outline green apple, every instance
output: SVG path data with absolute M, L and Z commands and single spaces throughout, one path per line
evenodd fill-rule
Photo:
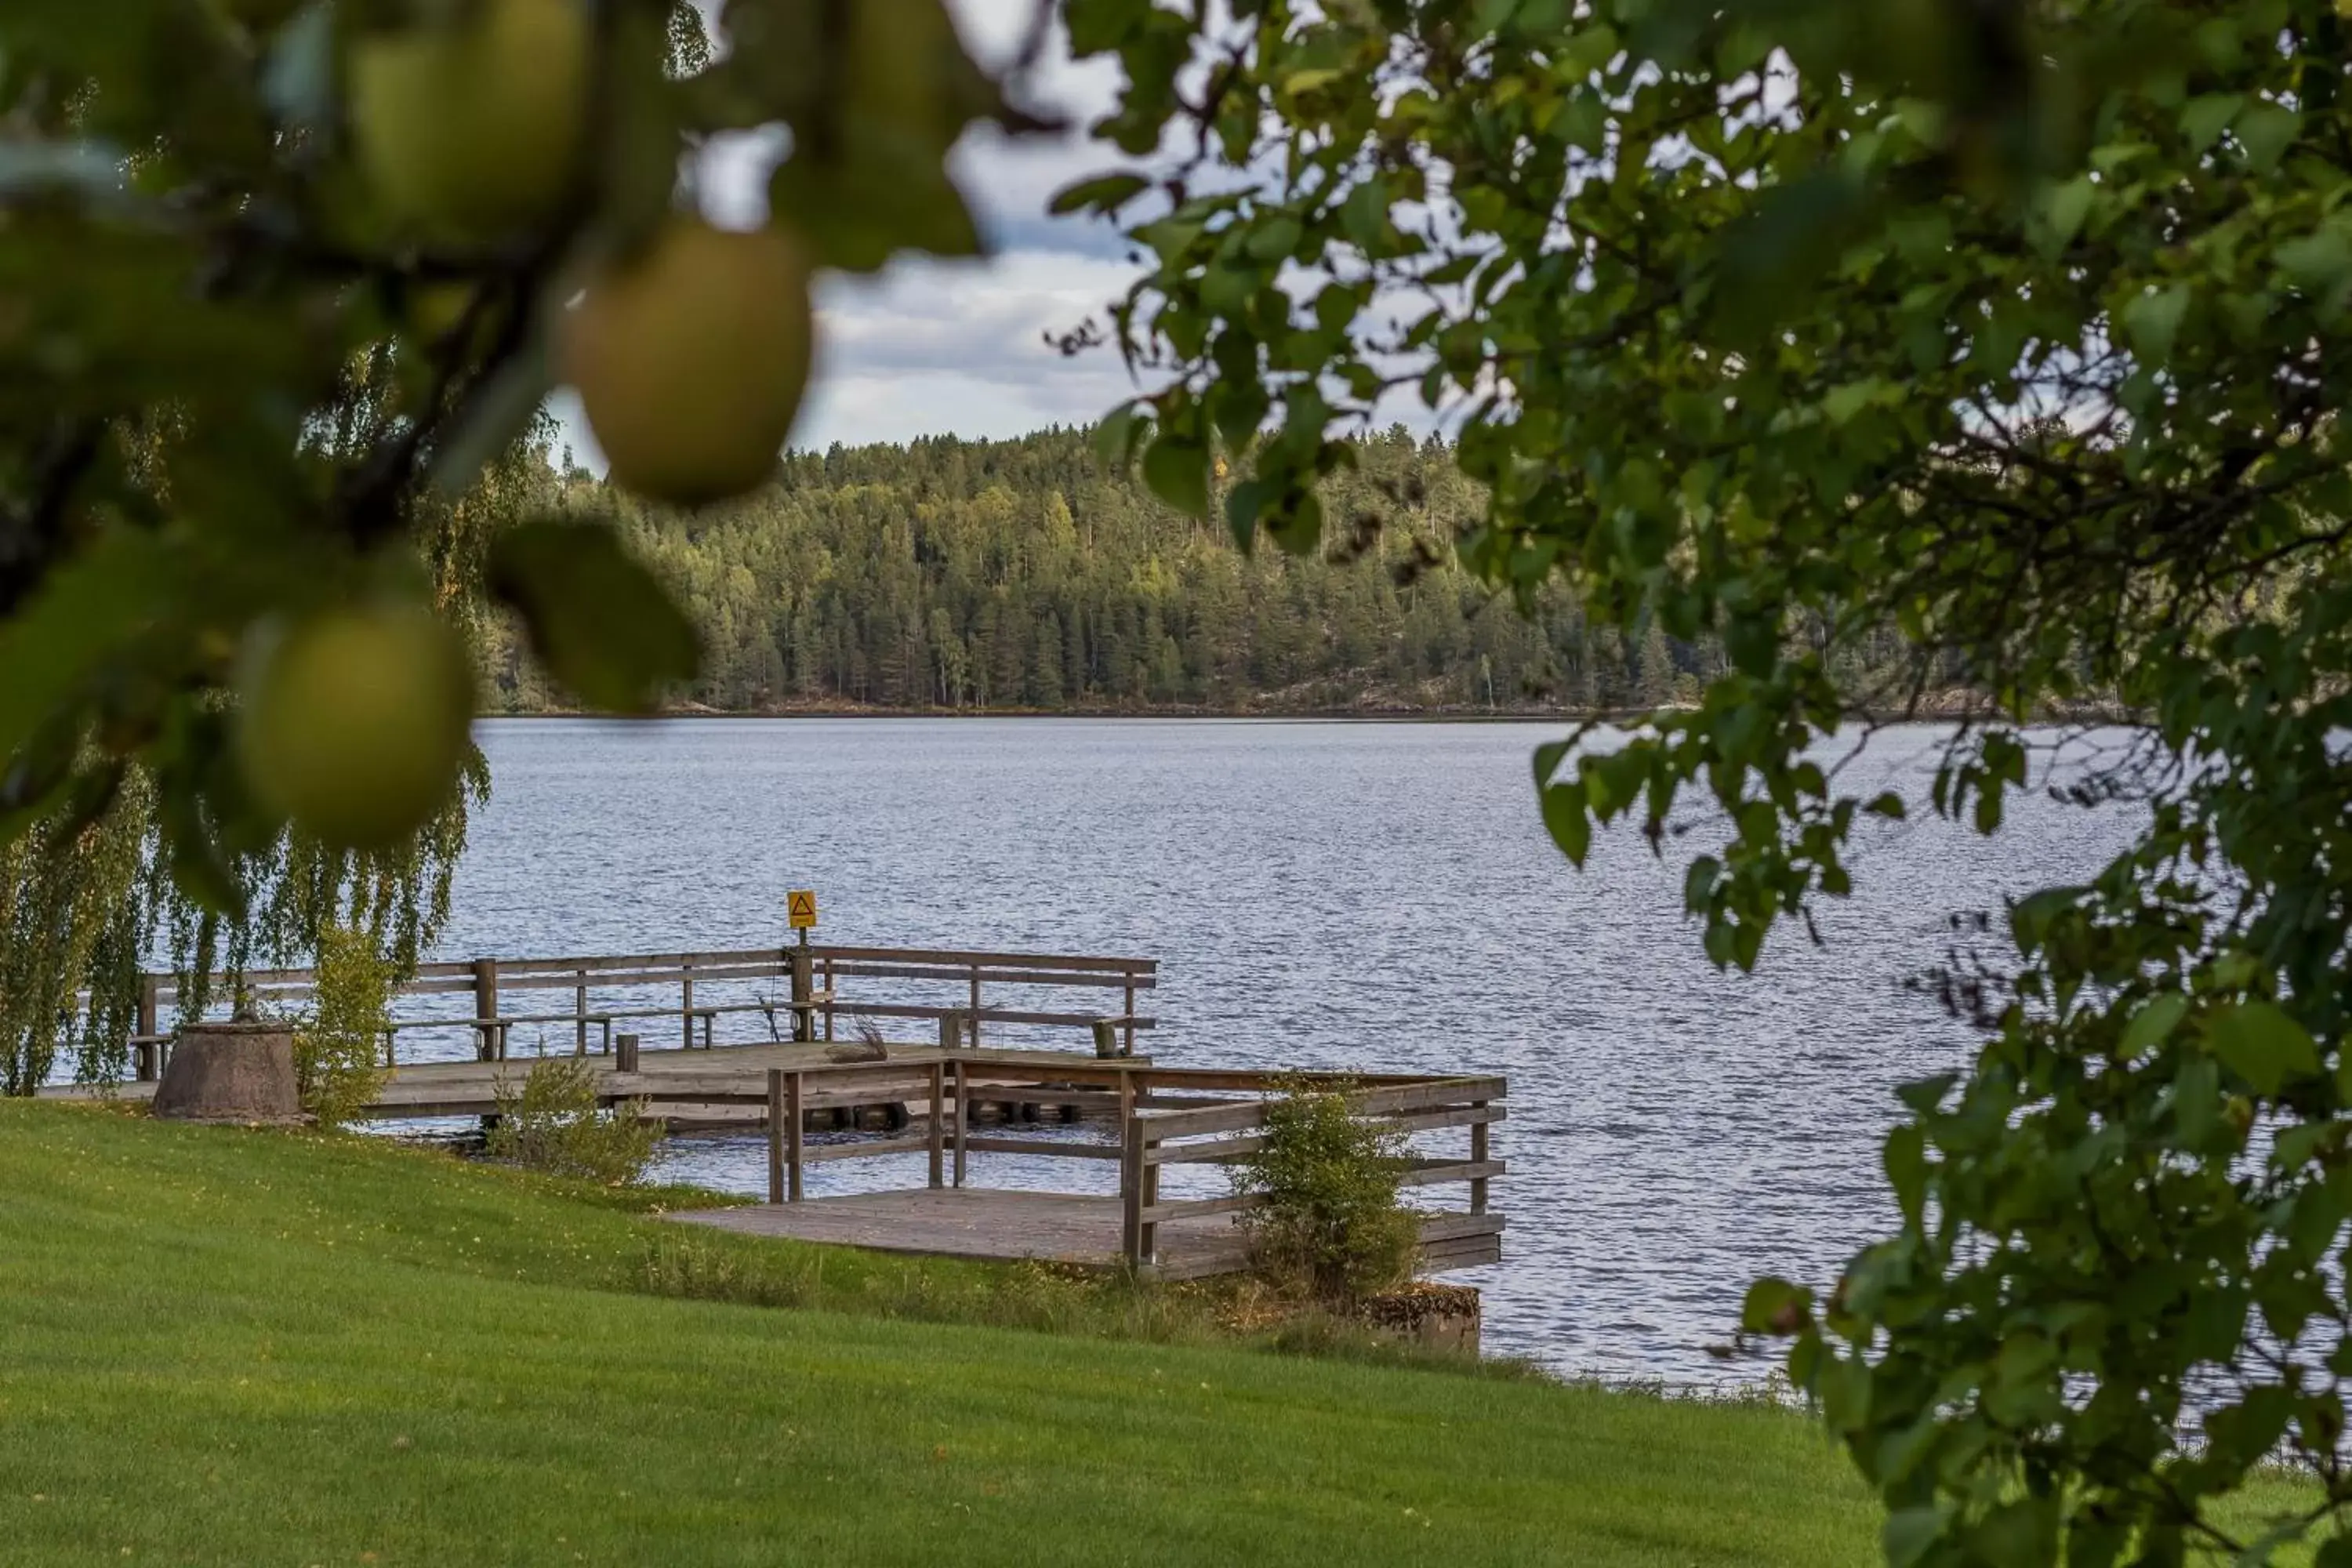
M 562 323 L 562 363 L 617 483 L 647 497 L 683 505 L 702 504 L 746 493 L 766 479 L 790 434 L 810 374 L 814 325 L 806 251 L 783 227 L 731 233 L 683 218 L 671 224 L 640 255 L 592 283 Z
M 552 216 L 575 175 L 584 142 L 592 36 L 582 0 L 483 0 L 458 23 L 362 35 L 352 44 L 348 61 L 352 137 L 359 158 L 390 218 L 426 240 L 478 243 L 531 229 Z
M 378 847 L 396 843 L 425 823 L 449 797 L 464 758 L 474 700 L 472 668 L 463 640 L 452 627 L 420 605 L 378 605 L 330 612 L 255 644 L 240 683 L 237 742 L 240 762 L 255 795 L 324 840 L 346 847 Z

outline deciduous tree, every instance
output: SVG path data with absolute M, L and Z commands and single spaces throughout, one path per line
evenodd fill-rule
M 1982 695 L 1936 776 L 1932 807 L 1992 834 L 2029 775 L 2036 710 L 2090 693 L 2130 707 L 2128 739 L 2073 787 L 2144 813 L 2145 829 L 2097 878 L 2018 901 L 1987 973 L 1950 976 L 1952 1000 L 1982 1026 L 1974 1060 L 1908 1089 L 1885 1159 L 1902 1223 L 1823 1293 L 1769 1281 L 1749 1298 L 1748 1329 L 1794 1339 L 1789 1366 L 1887 1502 L 1887 1553 L 1898 1563 L 2173 1562 L 2200 1545 L 2264 1558 L 2279 1539 L 2320 1525 L 2322 1563 L 2352 1562 L 2345 1536 L 2346 1222 L 2352 1214 L 2352 482 L 2339 413 L 2352 386 L 2352 109 L 2344 93 L 2347 24 L 2330 0 L 1245 0 L 1185 14 L 1135 0 L 1069 0 L 1077 49 L 1123 62 L 1126 91 L 1101 132 L 1137 161 L 1064 194 L 1066 206 L 1125 215 L 1149 274 L 1112 313 L 1107 337 L 1166 384 L 1108 432 L 1164 498 L 1298 549 L 1325 525 L 1316 481 L 1351 459 L 1344 430 L 1412 403 L 1452 425 L 1488 505 L 1462 551 L 1489 580 L 1522 592 L 1564 579 L 1600 625 L 1720 636 L 1728 658 L 1693 710 L 1661 714 L 1618 750 L 1548 745 L 1535 758 L 1544 820 L 1580 862 L 1598 825 L 1631 817 L 1658 844 L 1696 806 L 1711 806 L 1721 841 L 1691 863 L 1686 896 L 1717 963 L 1752 968 L 1770 929 L 1848 889 L 1847 846 L 1899 797 L 1858 798 L 1827 755 L 1855 710 L 1956 679 Z M 2299 1514 L 2248 1531 L 2223 1525 L 2210 1505 L 2274 1456 L 2316 1478 Z M 1870 692 L 1837 679 L 1839 661 L 1893 628 L 1906 650 L 1899 686 Z

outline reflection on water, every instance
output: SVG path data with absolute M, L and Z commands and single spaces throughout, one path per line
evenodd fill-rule
M 1764 1271 L 1822 1279 L 1886 1220 L 1876 1152 L 1895 1084 L 1962 1061 L 1967 1035 L 1900 981 L 1943 956 L 1948 912 L 2086 874 L 2119 847 L 2130 818 L 2029 799 L 1992 843 L 1932 819 L 1861 827 L 1854 898 L 1822 910 L 1822 948 L 1778 932 L 1756 976 L 1715 973 L 1681 911 L 1682 865 L 1626 833 L 1605 837 L 1580 875 L 1549 847 L 1534 813 L 1528 754 L 1555 726 L 1220 722 L 857 721 L 494 721 L 482 733 L 498 784 L 461 872 L 448 956 L 725 948 L 782 942 L 786 889 L 817 888 L 829 942 L 1151 955 L 1163 962 L 1149 1050 L 1171 1064 L 1503 1071 L 1511 1078 L 1511 1116 L 1494 1141 L 1512 1167 L 1495 1197 L 1512 1220 L 1504 1265 L 1454 1276 L 1486 1289 L 1490 1347 L 1600 1376 L 1706 1380 L 1748 1280 Z M 668 1146 L 663 1173 L 749 1193 L 764 1189 L 765 1145 L 755 1138 L 694 1138 Z M 1923 799 L 1933 732 L 1883 733 L 1853 773 L 1865 794 L 1885 778 Z M 1108 1163 L 974 1155 L 974 1181 L 1022 1186 L 1116 1183 Z M 811 1191 L 922 1179 L 923 1155 L 813 1166 Z M 1694 854 L 1712 842 L 1703 824 L 1683 841 Z

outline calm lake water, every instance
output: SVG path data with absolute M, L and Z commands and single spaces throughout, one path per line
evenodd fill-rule
M 1162 961 L 1150 1052 L 1168 1064 L 1500 1071 L 1511 1079 L 1510 1119 L 1495 1136 L 1511 1168 L 1495 1200 L 1512 1218 L 1503 1265 L 1452 1276 L 1485 1289 L 1490 1348 L 1601 1377 L 1703 1382 L 1725 1375 L 1704 1347 L 1727 1336 L 1747 1282 L 1766 1271 L 1825 1281 L 1888 1217 L 1876 1160 L 1895 1084 L 1963 1061 L 1968 1035 L 1901 982 L 1945 953 L 1948 914 L 2088 873 L 2121 846 L 2130 818 L 2028 799 L 1992 843 L 1932 819 L 1863 829 L 1854 897 L 1821 911 L 1822 947 L 1780 931 L 1752 977 L 1713 972 L 1679 906 L 1684 859 L 1714 841 L 1703 822 L 1661 861 L 1630 831 L 1605 838 L 1581 874 L 1550 847 L 1534 811 L 1528 753 L 1560 726 L 1230 721 L 806 720 L 647 723 L 520 720 L 482 728 L 497 785 L 463 867 L 446 955 L 671 951 L 781 943 L 787 888 L 820 889 L 826 941 L 1148 955 Z M 674 1144 L 669 1170 L 713 1184 L 763 1191 L 764 1144 L 730 1139 Z M 1853 773 L 1924 798 L 1937 731 L 1882 732 Z M 1030 1184 L 1110 1175 L 1096 1163 L 975 1157 L 976 1182 Z M 877 1181 L 876 1164 L 814 1169 L 817 1191 Z

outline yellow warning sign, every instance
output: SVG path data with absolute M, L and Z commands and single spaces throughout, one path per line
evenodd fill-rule
M 793 890 L 788 893 L 788 909 L 790 928 L 797 930 L 814 928 L 818 924 L 816 895 L 814 890 Z

